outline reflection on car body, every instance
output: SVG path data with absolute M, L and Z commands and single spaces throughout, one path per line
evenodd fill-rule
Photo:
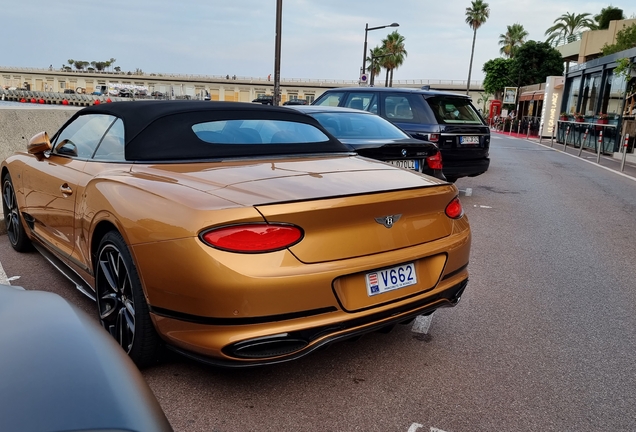
M 316 119 L 292 109 L 255 104 L 193 101 L 135 101 L 92 106 L 77 112 L 51 139 L 44 132 L 31 139 L 27 152 L 9 157 L 1 166 L 3 206 L 10 243 L 19 252 L 34 246 L 59 267 L 85 293 L 96 300 L 101 323 L 140 367 L 153 361 L 161 343 L 188 356 L 220 365 L 247 366 L 275 363 L 299 358 L 326 344 L 404 322 L 458 302 L 467 282 L 471 232 L 453 184 L 359 156 L 326 132 Z

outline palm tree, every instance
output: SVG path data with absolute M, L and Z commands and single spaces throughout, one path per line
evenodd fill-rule
M 403 64 L 405 58 L 408 54 L 404 46 L 405 38 L 396 31 L 392 31 L 386 38 L 382 40 L 382 52 L 387 56 L 383 57 L 382 66 L 386 68 L 387 72 L 385 86 L 392 87 L 393 75 L 393 71 Z
M 554 25 L 549 28 L 545 31 L 545 36 L 548 36 L 545 42 L 552 44 L 558 43 L 559 40 L 565 39 L 579 31 L 586 29 L 591 29 L 595 27 L 595 23 L 588 17 L 592 15 L 588 13 L 579 14 L 567 13 L 554 20 Z
M 513 58 L 515 53 L 516 49 L 524 43 L 528 33 L 521 24 L 516 23 L 511 26 L 507 26 L 507 30 L 505 34 L 500 34 L 499 45 L 502 45 L 499 52 L 509 58 Z
M 473 39 L 468 76 L 467 89 L 467 94 L 469 94 L 470 88 L 470 83 L 474 53 L 475 42 L 476 38 L 476 33 L 479 27 L 484 24 L 489 17 L 490 10 L 489 5 L 481 0 L 473 0 L 471 3 L 471 7 L 466 8 L 466 22 L 473 31 Z
M 381 70 L 381 61 L 385 54 L 381 47 L 377 46 L 374 48 L 369 50 L 370 56 L 365 60 L 368 65 L 367 71 L 371 74 L 372 77 L 370 81 L 372 83 L 374 82 L 374 78 L 380 74 Z
M 109 62 L 108 60 L 108 65 L 109 67 L 116 62 L 116 59 L 114 58 L 110 58 Z

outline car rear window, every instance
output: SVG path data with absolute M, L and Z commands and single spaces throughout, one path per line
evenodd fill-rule
M 259 144 L 281 144 L 294 143 L 298 144 L 319 143 L 329 141 L 329 139 L 322 131 L 311 125 L 307 124 L 280 120 L 224 120 L 201 123 L 193 125 L 192 129 L 199 139 L 207 143 L 218 144 L 244 144 L 248 145 Z
M 468 99 L 443 96 L 434 96 L 426 99 L 436 118 L 440 124 L 483 124 L 480 117 Z
M 378 116 L 364 113 L 346 112 L 330 113 L 316 113 L 311 115 L 319 121 L 323 127 L 338 139 L 406 139 L 410 137 L 394 125 Z

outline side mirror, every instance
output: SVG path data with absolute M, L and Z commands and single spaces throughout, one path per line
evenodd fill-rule
M 47 132 L 40 132 L 31 138 L 27 146 L 27 150 L 29 154 L 35 154 L 33 155 L 41 154 L 47 151 L 51 150 L 52 146 L 49 138 Z

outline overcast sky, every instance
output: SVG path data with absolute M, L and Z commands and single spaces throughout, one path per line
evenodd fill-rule
M 0 15 L 0 66 L 59 68 L 70 59 L 92 61 L 116 59 L 115 65 L 127 71 L 139 68 L 148 73 L 168 73 L 265 77 L 274 70 L 275 20 L 276 0 L 190 0 L 186 1 L 148 0 L 23 0 L 4 2 Z M 283 78 L 300 78 L 357 80 L 362 63 L 365 23 L 372 27 L 398 22 L 408 55 L 403 66 L 394 72 L 394 79 L 467 80 L 473 32 L 465 22 L 465 9 L 470 6 L 470 0 L 283 0 L 281 74 Z M 596 14 L 610 2 L 573 0 L 486 0 L 490 7 L 490 18 L 477 32 L 472 80 L 483 80 L 482 66 L 485 62 L 499 56 L 499 35 L 505 33 L 507 24 L 521 23 L 528 32 L 530 40 L 545 40 L 544 32 L 561 15 L 567 12 Z M 378 44 L 394 28 L 368 32 L 369 49 Z M 628 18 L 636 12 L 636 1 L 612 0 L 612 5 L 623 9 Z

